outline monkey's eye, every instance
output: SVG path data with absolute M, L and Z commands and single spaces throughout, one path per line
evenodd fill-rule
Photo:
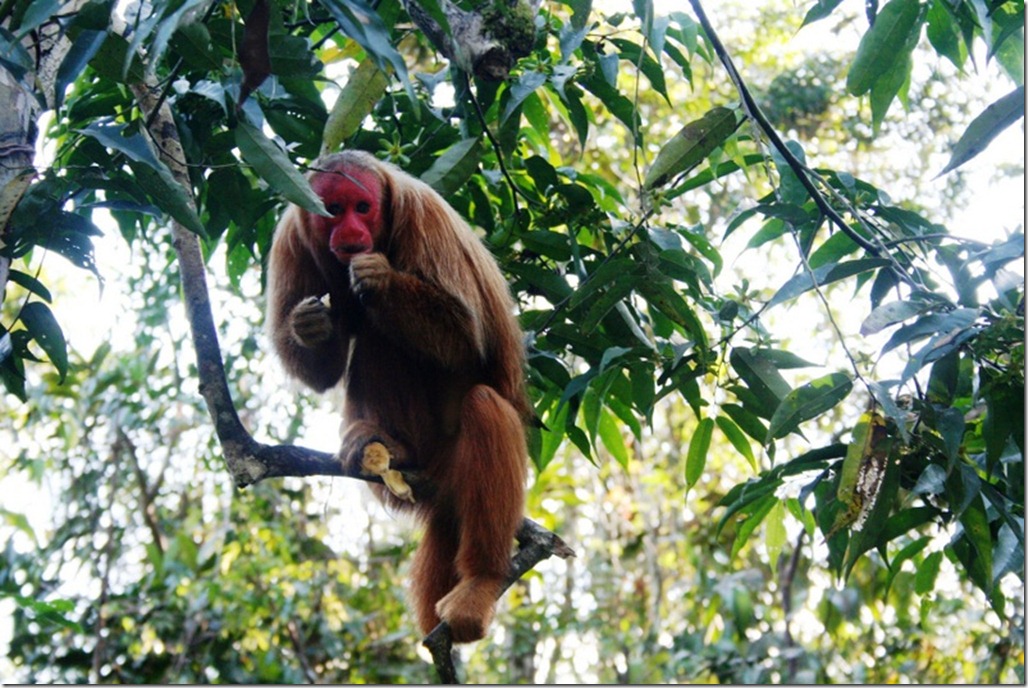
M 337 203 L 332 203 L 325 206 L 330 215 L 334 216 L 340 214 L 342 211 L 342 206 Z
M 365 214 L 371 211 L 371 206 L 369 202 L 365 201 L 361 201 L 356 204 L 355 210 L 360 214 Z

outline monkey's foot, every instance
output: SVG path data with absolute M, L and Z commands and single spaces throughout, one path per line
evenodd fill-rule
M 436 611 L 440 618 L 450 625 L 454 643 L 466 643 L 478 640 L 485 636 L 493 616 L 496 602 L 502 588 L 502 581 L 498 579 L 484 578 L 471 578 L 461 582 L 437 603 Z
M 413 490 L 406 482 L 400 472 L 389 468 L 391 458 L 388 449 L 381 442 L 370 442 L 363 450 L 361 465 L 365 472 L 381 477 L 385 485 L 393 495 L 402 500 L 414 503 Z

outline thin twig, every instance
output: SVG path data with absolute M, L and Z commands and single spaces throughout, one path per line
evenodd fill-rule
M 774 147 L 781 155 L 823 215 L 829 218 L 846 236 L 872 256 L 886 258 L 893 264 L 891 268 L 898 278 L 916 288 L 917 284 L 887 251 L 866 239 L 848 225 L 811 180 L 808 168 L 796 158 L 786 145 L 763 113 L 736 69 L 730 57 L 713 28 L 699 0 L 689 0 L 706 35 L 736 88 L 749 117 L 756 122 Z

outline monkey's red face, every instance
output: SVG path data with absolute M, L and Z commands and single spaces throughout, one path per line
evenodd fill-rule
M 312 216 L 312 224 L 317 235 L 314 240 L 327 247 L 341 263 L 346 264 L 356 255 L 373 251 L 376 242 L 382 233 L 381 184 L 373 174 L 360 170 L 341 170 L 337 172 L 320 173 L 313 178 L 311 184 L 313 189 L 321 198 L 331 217 Z

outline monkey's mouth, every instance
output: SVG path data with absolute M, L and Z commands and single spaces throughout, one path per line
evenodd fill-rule
M 355 244 L 342 244 L 331 249 L 336 258 L 341 262 L 348 263 L 354 256 L 371 252 L 371 247 L 363 244 Z

